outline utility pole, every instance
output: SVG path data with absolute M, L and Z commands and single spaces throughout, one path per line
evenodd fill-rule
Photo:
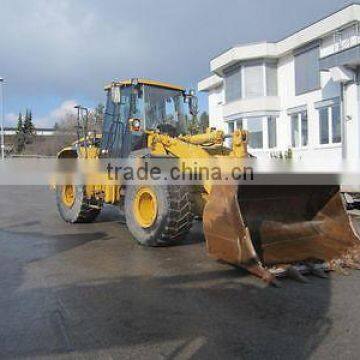
M 3 90 L 4 84 L 4 79 L 2 78 L 0 78 L 0 94 L 1 114 L 1 159 L 4 160 L 5 158 L 5 147 L 4 128 L 4 118 L 5 114 L 4 107 L 4 88 Z

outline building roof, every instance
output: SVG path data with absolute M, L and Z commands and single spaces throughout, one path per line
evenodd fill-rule
M 202 80 L 198 83 L 198 91 L 207 91 L 215 88 L 220 86 L 223 82 L 223 79 L 219 76 L 215 74 L 214 74 Z

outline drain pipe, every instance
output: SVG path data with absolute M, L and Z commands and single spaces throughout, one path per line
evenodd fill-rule
M 341 116 L 342 146 L 342 158 L 345 159 L 347 158 L 347 137 L 346 116 L 346 112 L 345 91 L 345 87 L 346 87 L 345 83 L 341 82 L 340 85 L 340 91 L 341 95 L 340 96 L 340 108 Z

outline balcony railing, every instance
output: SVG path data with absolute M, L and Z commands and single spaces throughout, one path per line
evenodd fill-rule
M 343 29 L 342 29 L 335 31 L 334 36 L 334 53 L 337 53 L 352 47 L 360 44 L 360 25 L 358 21 L 350 26 Z

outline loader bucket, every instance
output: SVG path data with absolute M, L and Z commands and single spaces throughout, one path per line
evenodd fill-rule
M 338 186 L 249 186 L 215 185 L 212 190 L 204 210 L 204 230 L 208 254 L 219 260 L 242 267 L 269 282 L 273 279 L 268 269 L 277 265 L 308 263 L 314 264 L 324 262 L 329 263 L 347 256 L 354 250 L 358 248 L 360 241 L 348 216 Z

